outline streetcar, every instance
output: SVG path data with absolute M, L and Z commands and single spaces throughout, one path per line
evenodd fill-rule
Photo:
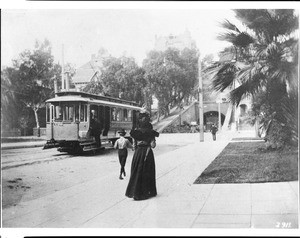
M 70 154 L 80 154 L 86 151 L 95 151 L 104 149 L 103 144 L 106 143 L 114 143 L 119 137 L 118 132 L 121 128 L 128 132 L 136 126 L 138 114 L 142 109 L 137 103 L 116 98 L 75 91 L 62 91 L 56 93 L 54 98 L 52 98 L 46 101 L 46 133 L 47 141 L 43 149 L 53 148 L 57 147 L 59 152 L 66 152 Z M 95 137 L 91 135 L 91 121 L 92 117 L 97 119 L 100 123 L 102 129 L 100 133 L 101 142 L 99 146 Z M 127 138 L 130 139 L 127 132 Z

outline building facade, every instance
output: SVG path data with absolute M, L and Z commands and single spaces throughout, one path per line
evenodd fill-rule
M 171 34 L 167 36 L 156 36 L 155 38 L 155 42 L 154 49 L 158 51 L 164 51 L 169 48 L 175 48 L 179 50 L 183 50 L 184 48 L 188 48 L 190 49 L 197 46 L 194 40 L 192 40 L 191 33 L 187 29 L 181 34 L 175 35 Z
M 100 49 L 97 54 L 92 54 L 91 59 L 90 61 L 78 68 L 77 67 L 76 73 L 72 79 L 76 89 L 80 91 L 83 88 L 90 82 L 94 81 L 98 81 L 99 78 L 101 74 L 101 69 L 103 66 L 103 60 L 108 56 L 107 52 L 101 49 Z

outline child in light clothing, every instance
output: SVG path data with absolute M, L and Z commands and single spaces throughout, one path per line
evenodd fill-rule
M 128 153 L 127 147 L 128 148 L 133 148 L 133 146 L 128 139 L 125 138 L 126 133 L 124 129 L 123 129 L 119 131 L 118 132 L 120 136 L 121 137 L 117 140 L 116 141 L 114 147 L 116 149 L 118 149 L 118 154 L 119 160 L 121 167 L 119 179 L 123 179 L 122 174 L 126 177 L 125 166 Z

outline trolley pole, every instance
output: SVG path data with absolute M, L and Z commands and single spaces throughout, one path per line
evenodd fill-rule
M 198 94 L 199 100 L 199 126 L 200 138 L 200 142 L 203 142 L 204 140 L 204 126 L 203 109 L 203 88 L 202 75 L 201 70 L 202 72 L 201 64 L 201 60 L 200 55 L 199 53 L 198 64 L 198 74 L 199 82 Z

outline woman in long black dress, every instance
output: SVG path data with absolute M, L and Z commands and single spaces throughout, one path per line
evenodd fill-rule
M 155 137 L 159 137 L 159 133 L 153 130 L 152 124 L 150 122 L 150 116 L 146 113 L 139 113 L 138 128 L 130 132 L 131 137 L 133 138 L 133 142 L 135 150 L 132 161 L 131 169 L 131 173 L 129 183 L 125 194 L 127 197 L 134 198 L 134 200 L 143 200 L 157 195 L 156 184 L 155 168 L 155 164 L 153 152 L 151 146 L 154 147 Z

